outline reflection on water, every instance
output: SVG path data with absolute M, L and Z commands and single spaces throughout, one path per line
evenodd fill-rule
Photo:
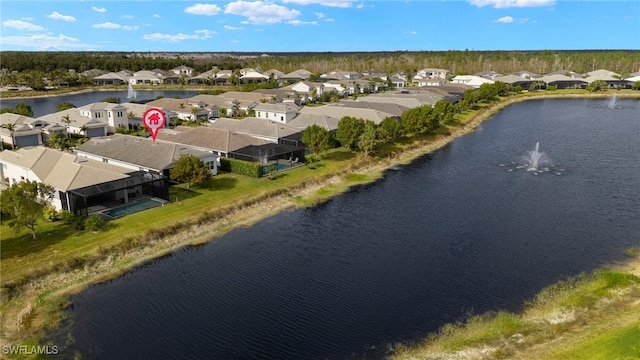
M 482 134 L 470 134 L 411 165 L 396 168 L 374 185 L 364 186 L 317 207 L 281 213 L 249 228 L 238 229 L 204 246 L 183 249 L 104 284 L 93 286 L 73 298 L 68 320 L 53 337 L 65 340 L 70 333 L 76 341 L 65 352 L 78 350 L 91 359 L 148 359 L 169 358 L 218 359 L 313 359 L 382 358 L 391 344 L 418 338 L 468 314 L 501 309 L 516 311 L 541 288 L 559 279 L 622 257 L 623 249 L 636 245 L 640 231 L 640 185 L 639 101 L 623 101 L 623 107 L 605 122 L 589 100 L 542 100 L 512 105 L 484 124 Z M 557 162 L 570 169 L 562 176 L 531 176 L 526 172 L 507 173 L 498 164 L 503 161 L 516 161 L 538 140 Z

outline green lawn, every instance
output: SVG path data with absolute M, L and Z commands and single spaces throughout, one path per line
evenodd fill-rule
M 37 228 L 38 240 L 33 241 L 26 230 L 16 234 L 3 222 L 0 226 L 0 249 L 2 285 L 18 280 L 31 273 L 63 265 L 78 258 L 93 256 L 104 250 L 118 245 L 130 238 L 142 237 L 148 230 L 164 228 L 190 220 L 196 219 L 205 212 L 212 212 L 245 203 L 270 193 L 291 188 L 305 182 L 310 183 L 323 176 L 340 172 L 350 164 L 359 159 L 355 154 L 342 149 L 335 149 L 326 154 L 322 160 L 312 165 L 298 168 L 276 174 L 273 180 L 267 177 L 255 178 L 232 174 L 219 174 L 208 182 L 189 191 L 183 185 L 171 187 L 169 204 L 129 215 L 109 222 L 108 229 L 95 233 L 74 230 L 60 222 L 41 222 Z M 351 183 L 364 181 L 368 178 L 353 178 Z M 300 205 L 306 205 L 303 200 Z
M 546 360 L 564 360 L 568 359 L 581 360 L 635 360 L 640 359 L 640 320 L 634 324 L 624 327 L 611 329 L 574 344 L 571 347 L 560 349 L 548 357 Z

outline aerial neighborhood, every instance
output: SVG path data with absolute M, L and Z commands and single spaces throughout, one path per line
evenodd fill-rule
M 632 73 L 628 79 L 608 70 L 597 70 L 582 75 L 567 70 L 538 75 L 525 71 L 508 74 L 486 71 L 470 75 L 455 75 L 446 69 L 424 68 L 411 75 L 400 72 L 389 74 L 376 70 L 361 73 L 337 69 L 320 75 L 301 69 L 288 73 L 274 69 L 263 72 L 255 69 L 225 70 L 214 69 L 197 74 L 189 66 L 180 66 L 169 70 L 155 69 L 151 70 L 108 72 L 94 68 L 81 74 L 93 78 L 93 85 L 128 85 L 127 103 L 98 102 L 67 109 L 35 118 L 11 113 L 0 113 L 2 142 L 14 148 L 0 152 L 0 177 L 5 187 L 27 179 L 48 184 L 54 188 L 53 205 L 58 209 L 86 216 L 120 204 L 126 204 L 137 198 L 148 197 L 168 201 L 169 172 L 181 156 L 191 155 L 201 160 L 212 175 L 218 174 L 223 159 L 235 159 L 260 164 L 262 174 L 268 174 L 269 168 L 281 171 L 303 165 L 310 150 L 302 141 L 302 132 L 313 124 L 335 133 L 341 118 L 351 117 L 379 124 L 389 118 L 399 122 L 404 111 L 421 106 L 433 106 L 442 99 L 456 104 L 466 90 L 500 82 L 527 90 L 552 89 L 581 89 L 596 81 L 603 83 L 610 89 L 630 88 L 640 80 L 640 73 Z M 274 87 L 257 89 L 251 92 L 229 91 L 216 95 L 202 94 L 183 99 L 165 98 L 140 100 L 131 90 L 140 85 L 149 86 L 164 84 L 223 85 L 231 83 L 233 78 L 234 83 L 245 84 L 277 83 Z M 154 141 L 141 132 L 143 115 L 150 108 L 160 108 L 167 120 Z M 74 148 L 63 151 L 47 147 L 56 136 L 81 137 L 84 141 Z

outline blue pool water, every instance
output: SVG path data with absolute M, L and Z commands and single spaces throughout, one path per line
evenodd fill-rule
M 103 212 L 110 217 L 115 218 L 121 217 L 125 215 L 140 211 L 154 207 L 162 205 L 162 203 L 152 199 L 146 199 L 144 200 L 128 204 Z
M 279 171 L 288 169 L 292 166 L 290 164 L 286 163 L 275 163 L 276 167 L 275 167 L 274 171 Z M 263 174 L 269 174 L 269 166 L 263 166 Z

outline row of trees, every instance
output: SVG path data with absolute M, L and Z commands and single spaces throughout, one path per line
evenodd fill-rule
M 415 51 L 344 53 L 277 53 L 270 56 L 220 56 L 215 54 L 195 56 L 170 54 L 123 53 L 113 52 L 98 53 L 80 52 L 0 52 L 3 67 L 10 71 L 3 75 L 2 82 L 6 84 L 30 84 L 40 88 L 43 77 L 52 81 L 55 86 L 90 84 L 92 80 L 77 74 L 95 68 L 107 71 L 119 71 L 125 69 L 132 71 L 158 69 L 169 70 L 181 65 L 190 66 L 200 73 L 214 68 L 233 70 L 247 67 L 265 70 L 276 69 L 286 73 L 303 68 L 319 75 L 338 68 L 359 72 L 376 69 L 390 73 L 401 70 L 412 76 L 420 69 L 430 67 L 446 69 L 456 74 L 469 74 L 491 69 L 506 74 L 524 70 L 541 74 L 561 70 L 569 70 L 584 73 L 602 68 L 619 73 L 624 77 L 633 72 L 640 71 L 640 52 L 629 50 L 610 51 Z M 68 69 L 74 69 L 76 73 L 69 73 Z M 17 81 L 10 76 L 18 76 Z M 15 70 L 19 74 L 10 74 Z
M 378 126 L 372 121 L 368 121 L 352 117 L 344 117 L 339 121 L 335 134 L 318 125 L 310 125 L 303 133 L 302 142 L 306 144 L 314 153 L 319 154 L 336 146 L 342 146 L 348 149 L 359 148 L 366 156 L 380 144 L 394 141 L 401 137 L 406 137 L 418 134 L 432 133 L 454 120 L 455 115 L 476 107 L 481 103 L 494 101 L 500 96 L 505 96 L 523 91 L 520 87 L 516 87 L 500 82 L 492 84 L 484 84 L 479 88 L 465 91 L 462 99 L 454 105 L 446 100 L 440 100 L 432 106 L 426 105 L 406 110 L 399 120 L 394 118 L 385 118 Z

